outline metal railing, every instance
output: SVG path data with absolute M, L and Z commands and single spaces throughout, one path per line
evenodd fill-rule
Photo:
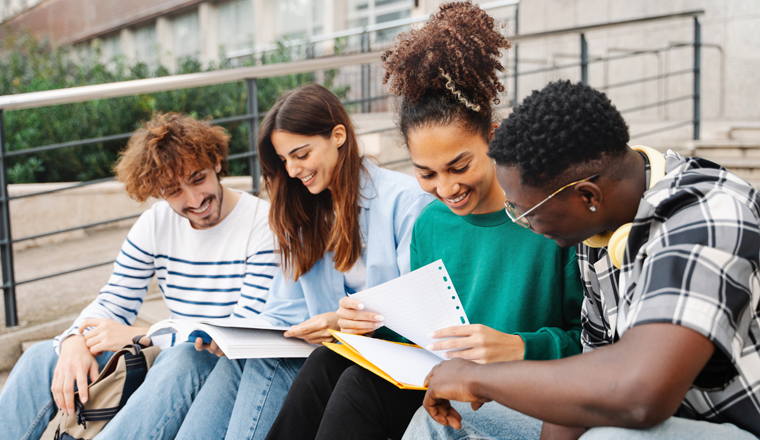
M 13 244 L 19 242 L 130 219 L 138 215 L 117 218 L 15 239 L 11 238 L 10 219 L 10 201 L 26 197 L 45 195 L 113 180 L 109 178 L 99 179 L 34 193 L 8 197 L 8 158 L 67 148 L 128 139 L 132 133 L 126 133 L 9 151 L 5 139 L 4 113 L 8 111 L 82 102 L 100 99 L 111 98 L 244 81 L 247 89 L 247 114 L 213 120 L 217 124 L 248 121 L 248 151 L 229 156 L 230 160 L 247 160 L 252 177 L 254 192 L 258 189 L 259 176 L 256 143 L 259 121 L 265 114 L 259 112 L 257 98 L 257 79 L 377 63 L 382 52 L 376 51 L 356 54 L 303 60 L 286 63 L 235 68 L 227 70 L 189 74 L 5 96 L 0 96 L 0 260 L 5 310 L 5 321 L 7 328 L 18 325 L 16 302 L 16 286 L 113 263 L 113 260 L 15 282 L 13 259 Z M 501 77 L 505 80 L 512 79 L 513 95 L 510 105 L 516 105 L 519 94 L 518 77 L 556 71 L 569 68 L 578 68 L 581 80 L 588 83 L 590 66 L 596 63 L 608 63 L 627 58 L 650 55 L 659 48 L 595 57 L 589 55 L 589 46 L 586 33 L 646 23 L 692 18 L 694 27 L 694 39 L 692 43 L 676 43 L 671 49 L 693 47 L 693 65 L 688 68 L 615 83 L 609 83 L 605 80 L 604 89 L 624 87 L 674 76 L 693 74 L 693 91 L 686 95 L 663 99 L 622 110 L 625 113 L 687 100 L 693 100 L 693 118 L 631 136 L 638 137 L 693 124 L 693 139 L 700 139 L 700 70 L 701 30 L 698 18 L 705 11 L 697 10 L 686 12 L 563 29 L 508 37 L 513 43 L 513 72 Z M 577 62 L 523 71 L 519 71 L 518 43 L 570 35 L 579 36 L 579 54 Z M 376 96 L 363 95 L 361 99 L 350 101 L 344 104 L 360 104 L 367 110 L 371 102 L 387 99 L 388 95 Z M 383 24 L 389 28 L 408 25 L 410 21 L 406 20 L 403 24 L 392 22 Z M 503 6 L 518 3 L 511 1 L 493 2 Z M 393 165 L 400 161 L 393 161 L 385 165 Z M 372 132 L 389 130 L 384 128 Z

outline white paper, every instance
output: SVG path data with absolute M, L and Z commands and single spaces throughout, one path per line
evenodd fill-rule
M 306 358 L 317 347 L 297 338 L 284 338 L 283 333 L 291 327 L 275 326 L 263 320 L 255 320 L 231 318 L 223 319 L 200 320 L 172 319 L 161 321 L 151 326 L 147 335 L 152 336 L 176 332 L 178 340 L 185 341 L 194 330 L 202 331 L 206 333 L 215 341 L 229 359 L 254 358 Z
M 436 365 L 441 362 L 440 358 L 429 351 L 414 347 L 392 343 L 387 341 L 360 336 L 340 333 L 343 340 L 362 355 L 366 359 L 397 381 L 408 385 L 424 386 L 424 381 L 431 369 Z
M 430 344 L 444 340 L 428 337 L 431 332 L 448 327 L 469 324 L 466 314 L 442 260 L 434 262 L 393 280 L 350 296 L 364 304 L 364 310 L 379 314 L 384 317 L 384 325 L 424 348 Z M 442 359 L 446 349 L 433 352 Z

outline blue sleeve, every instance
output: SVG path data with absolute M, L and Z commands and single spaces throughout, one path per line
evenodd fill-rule
M 269 293 L 264 312 L 260 316 L 269 322 L 274 325 L 295 325 L 303 322 L 310 318 L 303 290 L 299 281 L 293 281 L 285 277 L 282 270 L 278 270 L 275 275 L 270 286 Z
M 416 196 L 412 201 L 402 208 L 400 213 L 394 216 L 394 228 L 396 239 L 396 250 L 397 262 L 400 274 L 403 275 L 409 272 L 411 263 L 410 248 L 414 223 L 423 209 L 434 200 L 432 196 L 426 193 L 423 193 Z

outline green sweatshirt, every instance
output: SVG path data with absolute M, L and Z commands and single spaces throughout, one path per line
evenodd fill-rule
M 525 342 L 525 360 L 557 359 L 580 353 L 580 321 L 583 296 L 578 265 L 574 249 L 563 250 L 552 241 L 512 223 L 504 210 L 482 215 L 457 216 L 443 203 L 436 200 L 423 210 L 414 225 L 411 246 L 411 271 L 440 259 L 444 262 L 471 324 L 482 324 L 502 332 L 519 335 Z

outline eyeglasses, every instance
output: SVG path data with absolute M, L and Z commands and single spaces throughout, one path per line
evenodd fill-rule
M 565 189 L 580 183 L 592 181 L 600 176 L 599 174 L 595 174 L 587 178 L 570 183 L 562 187 L 534 206 L 521 215 L 517 211 L 515 207 L 505 199 L 505 210 L 511 221 L 525 228 L 530 228 L 531 226 L 529 221 L 526 216 Z

